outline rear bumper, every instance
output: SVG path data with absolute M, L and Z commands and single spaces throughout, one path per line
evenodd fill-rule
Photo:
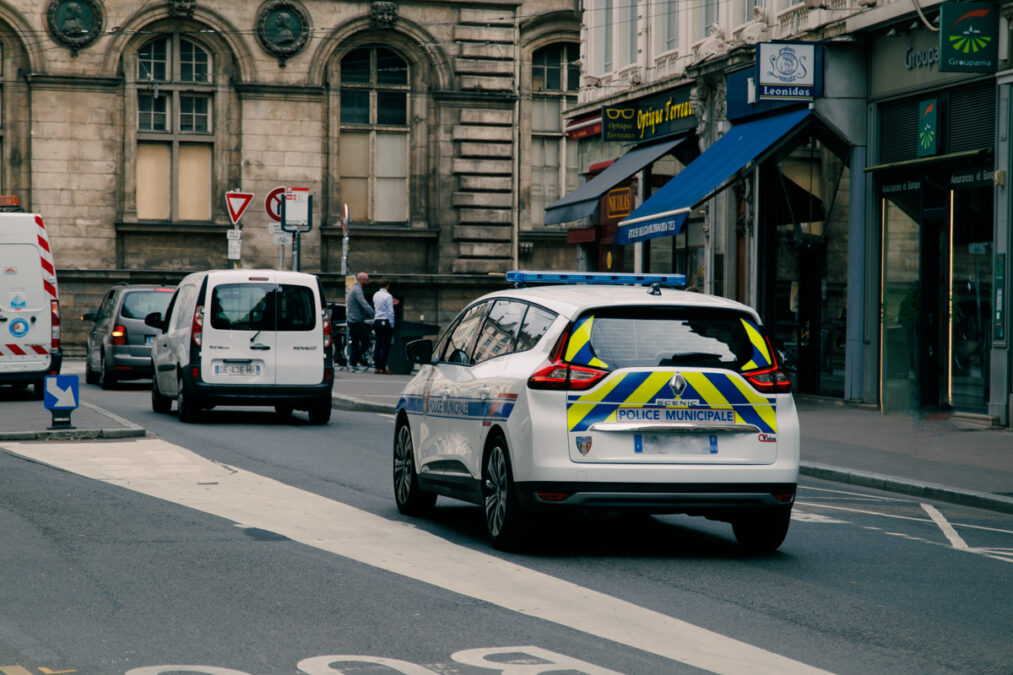
M 112 348 L 111 364 L 116 376 L 121 379 L 134 378 L 150 378 L 153 374 L 150 347 L 139 347 L 131 346 L 127 348 Z
M 200 381 L 195 381 L 185 375 L 184 385 L 201 406 L 230 405 L 271 406 L 282 403 L 308 403 L 318 401 L 323 398 L 330 399 L 334 380 L 328 380 L 318 384 L 308 385 L 235 385 L 210 384 Z
M 43 379 L 45 376 L 59 374 L 61 369 L 62 361 L 62 352 L 52 352 L 50 355 L 50 362 L 48 367 L 44 368 L 33 367 L 29 369 L 22 370 L 6 371 L 0 370 L 0 385 L 26 383 L 36 382 Z
M 788 507 L 793 503 L 796 490 L 796 483 L 744 483 L 740 484 L 688 483 L 617 483 L 559 482 L 517 482 L 516 487 L 519 500 L 526 510 L 537 511 L 594 510 L 637 510 L 653 513 L 684 513 L 708 516 L 719 519 L 730 518 L 747 510 Z

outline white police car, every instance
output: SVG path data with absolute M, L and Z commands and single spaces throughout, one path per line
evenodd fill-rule
M 404 514 L 424 514 L 441 494 L 483 506 L 488 534 L 496 548 L 510 548 L 523 540 L 529 519 L 538 512 L 570 510 L 639 510 L 650 513 L 687 513 L 730 522 L 739 544 L 753 551 L 771 551 L 781 545 L 788 528 L 799 468 L 800 430 L 789 381 L 781 370 L 755 310 L 731 300 L 664 287 L 685 284 L 682 275 L 636 275 L 511 272 L 506 277 L 521 287 L 487 294 L 463 309 L 435 343 L 423 339 L 409 344 L 410 357 L 424 365 L 402 393 L 397 409 L 393 454 L 393 481 L 397 507 Z M 567 284 L 522 287 L 531 282 Z

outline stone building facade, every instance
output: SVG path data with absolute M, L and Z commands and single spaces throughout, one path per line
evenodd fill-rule
M 284 0 L 249 3 L 224 0 L 174 0 L 139 4 L 120 0 L 31 0 L 0 5 L 0 193 L 17 195 L 26 210 L 42 214 L 53 239 L 65 316 L 74 317 L 94 305 L 111 282 L 173 282 L 189 271 L 237 265 L 228 258 L 226 191 L 239 190 L 257 195 L 243 217 L 241 267 L 292 266 L 269 234 L 266 196 L 279 185 L 308 187 L 313 196 L 313 230 L 301 236 L 300 269 L 322 275 L 332 301 L 344 295 L 342 214 L 350 214 L 348 271 L 392 278 L 408 318 L 443 323 L 471 296 L 504 283 L 497 275 L 514 266 L 571 268 L 563 229 L 542 226 L 543 207 L 576 185 L 576 168 L 563 131 L 563 109 L 576 98 L 580 12 L 575 0 L 446 0 L 423 3 Z M 83 341 L 83 324 L 64 321 L 65 342 L 71 351 Z

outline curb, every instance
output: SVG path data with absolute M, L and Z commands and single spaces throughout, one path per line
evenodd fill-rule
M 342 410 L 358 412 L 366 412 L 392 414 L 396 413 L 396 406 L 387 404 L 370 402 L 364 400 L 332 393 L 332 408 Z
M 125 438 L 144 437 L 147 432 L 145 428 L 136 425 L 129 421 L 86 401 L 80 401 L 80 406 L 86 407 L 118 423 L 121 427 L 115 428 L 83 429 L 79 428 L 69 429 L 7 432 L 0 432 L 0 441 L 66 440 L 124 439 Z
M 1013 498 L 982 492 L 960 489 L 938 484 L 921 482 L 893 476 L 857 471 L 821 464 L 801 463 L 800 474 L 831 481 L 856 485 L 917 497 L 972 507 L 1013 514 Z
M 926 483 L 893 476 L 858 471 L 827 465 L 802 462 L 800 466 L 800 474 L 824 480 L 867 487 L 900 494 L 1000 512 L 1013 514 L 1013 498 L 976 491 L 964 490 L 939 484 Z M 335 394 L 332 397 L 332 407 L 340 410 L 394 414 L 397 406 L 366 401 L 352 397 Z

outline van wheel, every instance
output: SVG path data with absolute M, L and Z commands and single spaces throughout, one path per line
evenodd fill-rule
M 152 378 L 151 400 L 152 410 L 157 413 L 166 413 L 170 412 L 172 404 L 172 400 L 160 392 L 157 382 L 157 378 Z
M 193 397 L 190 393 L 186 392 L 182 376 L 178 376 L 177 408 L 179 421 L 189 423 L 196 422 L 199 414 L 200 409 Z
M 32 398 L 35 400 L 43 400 L 45 396 L 45 379 L 42 379 L 34 381 L 33 386 L 33 391 Z
M 280 417 L 284 419 L 288 419 L 291 415 L 294 409 L 291 405 L 283 404 L 277 404 L 274 406 L 276 414 Z
M 309 419 L 312 424 L 327 424 L 331 418 L 332 402 L 329 396 L 327 398 L 316 401 L 311 404 L 308 410 Z
M 112 370 L 108 368 L 103 354 L 100 358 L 100 365 L 98 375 L 100 388 L 107 390 L 112 389 L 115 383 L 115 376 Z

